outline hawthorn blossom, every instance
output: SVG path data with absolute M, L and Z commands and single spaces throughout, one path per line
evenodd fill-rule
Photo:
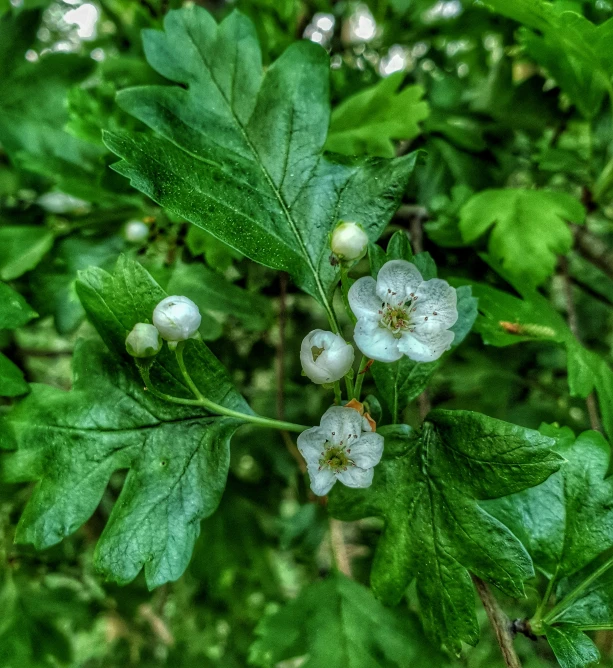
M 319 427 L 314 427 L 303 432 L 298 436 L 297 445 L 306 462 L 312 491 L 319 496 L 325 496 L 338 480 L 348 487 L 361 488 L 369 487 L 373 481 L 374 468 L 380 461 L 383 451 L 384 438 L 375 432 L 362 432 L 362 417 L 358 411 L 352 408 L 332 406 L 322 416 Z
M 349 304 L 357 319 L 354 335 L 356 345 L 364 355 L 382 362 L 393 362 L 406 355 L 414 361 L 427 362 L 438 359 L 450 346 L 454 338 L 454 333 L 448 329 L 456 322 L 458 316 L 456 291 L 445 281 L 437 278 L 424 281 L 416 265 L 404 260 L 393 260 L 383 265 L 376 280 L 371 277 L 360 278 L 351 287 L 348 294 Z
M 368 238 L 361 226 L 353 222 L 341 222 L 337 226 L 332 234 L 331 241 L 331 248 L 333 252 L 339 259 L 350 261 L 356 260 L 362 257 L 366 251 L 368 243 Z
M 162 346 L 162 342 L 159 331 L 154 325 L 145 323 L 137 323 L 128 335 L 125 342 L 126 348 L 129 355 L 139 358 L 146 358 L 155 356 L 160 350 Z
M 305 375 L 317 384 L 330 383 L 338 380 L 347 374 L 351 368 L 354 360 L 354 348 L 340 336 L 328 331 L 317 329 L 310 332 L 302 341 L 300 355 L 301 362 Z
M 201 323 L 201 316 L 197 305 L 187 297 L 181 296 L 169 296 L 158 303 L 153 313 L 153 323 L 164 339 L 170 342 L 183 341 L 196 336 Z

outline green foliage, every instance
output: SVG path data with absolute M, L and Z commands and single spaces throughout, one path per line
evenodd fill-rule
M 6 284 L 0 282 L 0 329 L 12 329 L 22 326 L 37 315 L 29 306 L 21 295 L 13 290 Z M 0 396 L 18 396 L 28 392 L 28 386 L 20 369 L 4 355 L 0 352 Z
M 263 618 L 255 629 L 259 637 L 250 649 L 250 664 L 267 667 L 291 658 L 308 655 L 304 668 L 324 668 L 331 665 L 365 668 L 375 665 L 384 667 L 399 666 L 407 668 L 422 657 L 408 632 L 407 621 L 394 611 L 387 609 L 374 598 L 370 590 L 338 573 L 304 589 L 296 600 L 289 603 L 274 614 Z
M 499 497 L 539 484 L 559 468 L 562 459 L 551 452 L 552 440 L 535 432 L 471 412 L 438 410 L 430 413 L 421 435 L 417 438 L 406 426 L 382 430 L 386 438 L 386 457 L 376 470 L 372 488 L 365 490 L 352 490 L 336 486 L 330 496 L 330 511 L 340 519 L 353 520 L 374 515 L 384 519 L 385 527 L 378 544 L 371 575 L 371 585 L 375 594 L 387 603 L 397 603 L 415 577 L 422 619 L 426 632 L 434 639 L 457 654 L 463 641 L 473 645 L 478 642 L 478 626 L 472 602 L 473 588 L 469 571 L 493 583 L 509 596 L 523 596 L 523 581 L 533 575 L 532 563 L 523 546 L 510 530 L 481 508 L 475 500 Z
M 53 235 L 50 231 L 38 226 L 6 226 L 0 228 L 0 274 L 0 278 L 5 281 L 17 278 L 37 265 L 51 248 L 53 244 Z
M 572 246 L 572 236 L 566 221 L 582 223 L 585 217 L 584 208 L 576 199 L 565 193 L 531 190 L 508 189 L 504 190 L 487 190 L 473 196 L 460 210 L 460 229 L 464 242 L 473 242 L 486 233 L 490 227 L 494 226 L 488 241 L 489 252 L 503 267 L 508 272 L 535 286 L 540 284 L 554 272 L 558 254 L 566 254 Z
M 359 221 L 373 240 L 377 238 L 394 211 L 414 165 L 415 155 L 394 160 L 351 164 L 332 164 L 321 156 L 329 121 L 327 54 L 320 47 L 304 41 L 292 45 L 263 76 L 258 42 L 252 23 L 235 11 L 219 27 L 207 11 L 195 6 L 167 14 L 164 32 L 146 32 L 144 38 L 148 61 L 160 74 L 187 87 L 150 87 L 125 90 L 117 97 L 121 107 L 152 128 L 155 133 L 105 134 L 108 147 L 124 159 L 114 168 L 131 179 L 133 185 L 173 212 L 183 216 L 249 257 L 270 267 L 288 271 L 300 287 L 316 298 L 331 314 L 330 293 L 338 278 L 338 271 L 329 262 L 328 234 L 340 219 Z
M 348 98 L 335 108 L 331 118 L 330 127 L 325 146 L 327 150 L 346 155 L 369 155 L 390 158 L 395 157 L 395 148 L 392 140 L 411 140 L 420 134 L 419 123 L 428 117 L 429 111 L 427 103 L 422 100 L 424 90 L 419 86 L 408 86 L 399 91 L 404 79 L 404 73 L 398 72 L 381 81 L 377 84 Z
M 562 668 L 583 668 L 588 666 L 592 666 L 599 662 L 600 654 L 594 644 L 585 634 L 573 627 L 562 626 L 550 627 L 546 627 L 546 636 Z

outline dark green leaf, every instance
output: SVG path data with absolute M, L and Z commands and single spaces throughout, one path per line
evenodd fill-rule
M 4 355 L 0 352 L 0 396 L 10 397 L 17 396 L 27 393 L 29 388 L 20 369 Z
M 20 327 L 38 315 L 32 310 L 23 297 L 17 292 L 4 283 L 0 283 L 0 329 L 14 329 Z
M 257 262 L 291 273 L 298 285 L 325 305 L 331 319 L 330 293 L 338 280 L 338 269 L 329 264 L 328 234 L 340 219 L 359 221 L 372 240 L 379 236 L 395 210 L 413 168 L 415 156 L 350 164 L 334 164 L 321 157 L 329 122 L 328 82 L 329 64 L 325 49 L 307 41 L 296 42 L 263 75 L 260 50 L 252 23 L 236 11 L 219 25 L 203 8 L 192 6 L 169 12 L 164 21 L 165 32 L 145 31 L 144 46 L 149 63 L 162 75 L 185 86 L 143 87 L 122 91 L 117 98 L 121 106 L 154 130 L 154 134 L 105 134 L 105 140 L 110 149 L 124 159 L 114 167 L 138 188 L 174 213 L 183 216 Z
M 335 486 L 329 497 L 329 508 L 334 516 L 348 521 L 375 515 L 384 519 L 385 527 L 377 547 L 371 575 L 372 588 L 377 596 L 390 603 L 398 602 L 411 580 L 415 577 L 423 622 L 429 636 L 457 653 L 463 641 L 474 645 L 479 637 L 470 572 L 491 582 L 507 594 L 515 597 L 523 595 L 523 581 L 533 575 L 532 563 L 526 551 L 511 531 L 477 504 L 477 500 L 496 498 L 539 484 L 560 467 L 561 458 L 550 450 L 555 441 L 536 432 L 472 412 L 436 410 L 429 415 L 421 437 L 403 436 L 397 427 L 392 431 L 380 430 L 386 437 L 386 457 L 376 468 L 372 487 L 360 491 Z
M 23 225 L 21 226 L 12 226 L 0 227 L 0 279 L 7 281 L 18 277 L 35 267 L 52 247 L 54 238 L 52 233 L 44 227 Z
M 589 637 L 575 627 L 564 625 L 552 627 L 545 627 L 546 636 L 562 668 L 586 668 L 599 663 L 600 658 L 600 654 L 597 648 Z

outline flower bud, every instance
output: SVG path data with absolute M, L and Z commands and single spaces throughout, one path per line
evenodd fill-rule
M 368 242 L 368 238 L 361 226 L 353 222 L 341 222 L 337 226 L 332 234 L 331 243 L 331 248 L 333 252 L 339 259 L 344 260 L 351 261 L 359 259 L 363 256 L 367 248 Z
M 300 356 L 302 367 L 306 376 L 310 378 L 316 384 L 330 383 L 338 380 L 348 373 L 352 366 L 354 358 L 354 348 L 340 336 L 328 331 L 317 329 L 309 333 L 302 342 Z
M 150 231 L 146 223 L 139 220 L 130 220 L 125 224 L 124 231 L 124 235 L 126 240 L 133 243 L 142 243 L 147 239 Z
M 155 356 L 160 350 L 162 346 L 162 342 L 159 331 L 154 325 L 143 323 L 137 323 L 127 337 L 125 343 L 127 352 L 132 356 L 138 358 L 146 358 Z
M 170 342 L 176 342 L 186 340 L 195 336 L 201 323 L 201 317 L 197 305 L 191 300 L 184 296 L 169 296 L 162 300 L 156 307 L 153 313 L 153 322 L 164 339 Z

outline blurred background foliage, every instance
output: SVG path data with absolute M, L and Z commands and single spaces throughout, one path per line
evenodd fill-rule
M 116 159 L 101 142 L 101 129 L 135 128 L 138 122 L 113 103 L 116 90 L 161 79 L 144 60 L 140 37 L 142 28 L 160 28 L 165 12 L 182 4 L 176 0 L 0 0 L 0 278 L 32 306 L 17 324 L 0 323 L 0 411 L 7 411 L 32 381 L 69 389 L 72 352 L 77 338 L 94 335 L 73 288 L 78 271 L 91 265 L 110 269 L 121 252 L 138 259 L 167 291 L 191 296 L 203 311 L 202 334 L 256 411 L 312 425 L 332 399 L 301 376 L 298 353 L 305 332 L 327 324 L 320 308 L 276 272 L 250 262 L 215 238 L 158 207 L 108 168 Z M 555 265 L 566 241 L 552 241 L 551 259 L 534 279 L 555 309 L 566 315 L 570 289 L 582 343 L 610 362 L 613 339 L 613 216 L 611 167 L 607 173 L 613 137 L 610 109 L 596 83 L 582 88 L 556 74 L 550 37 L 470 0 L 371 0 L 367 3 L 289 0 L 200 2 L 220 19 L 237 7 L 254 20 L 268 64 L 294 41 L 305 37 L 330 50 L 333 113 L 328 148 L 339 153 L 389 156 L 424 149 L 404 202 L 382 240 L 401 228 L 434 256 L 443 277 L 510 290 L 484 259 L 488 236 L 471 233 L 463 205 L 484 189 L 543 187 L 578 198 L 587 212 L 587 224 L 570 226 L 575 242 L 562 269 Z M 331 548 L 325 509 L 310 500 L 296 461 L 279 434 L 243 428 L 233 440 L 230 478 L 220 509 L 204 523 L 191 566 L 180 580 L 149 593 L 142 577 L 122 588 L 101 581 L 92 568 L 92 551 L 124 479 L 116 473 L 92 519 L 70 538 L 42 553 L 13 544 L 14 527 L 31 490 L 27 485 L 0 487 L 0 667 L 77 666 L 85 668 L 124 666 L 212 667 L 329 665 L 310 640 L 316 628 L 322 643 L 334 644 L 342 631 L 358 645 L 371 628 L 363 610 L 378 605 L 364 586 L 381 524 L 368 519 L 343 527 L 357 583 L 319 579 L 331 570 Z M 565 349 L 539 337 L 510 349 L 487 345 L 475 332 L 437 371 L 430 386 L 430 401 L 437 407 L 471 409 L 527 427 L 555 421 L 579 431 L 590 426 L 585 400 L 569 395 Z M 374 642 L 380 648 L 396 647 L 397 660 L 383 654 L 373 665 L 494 667 L 503 665 L 483 612 L 481 644 L 458 659 L 446 656 L 425 641 L 411 592 L 408 604 L 390 611 Z M 555 8 L 576 11 L 598 25 L 613 16 L 609 0 L 555 0 Z M 517 265 L 527 251 L 521 241 L 540 234 L 538 214 L 510 221 L 524 231 L 500 253 Z M 520 637 L 516 643 L 525 668 L 557 665 L 547 644 Z M 503 601 L 510 616 L 525 617 L 534 609 L 534 587 L 527 602 Z M 594 634 L 605 664 L 613 667 L 613 634 Z M 410 405 L 403 415 L 409 424 L 418 424 L 418 406 Z M 287 615 L 301 631 L 301 639 L 288 639 Z M 330 615 L 329 609 L 354 611 L 347 622 Z M 310 652 L 310 659 L 282 660 Z M 375 389 L 368 375 L 365 394 Z

